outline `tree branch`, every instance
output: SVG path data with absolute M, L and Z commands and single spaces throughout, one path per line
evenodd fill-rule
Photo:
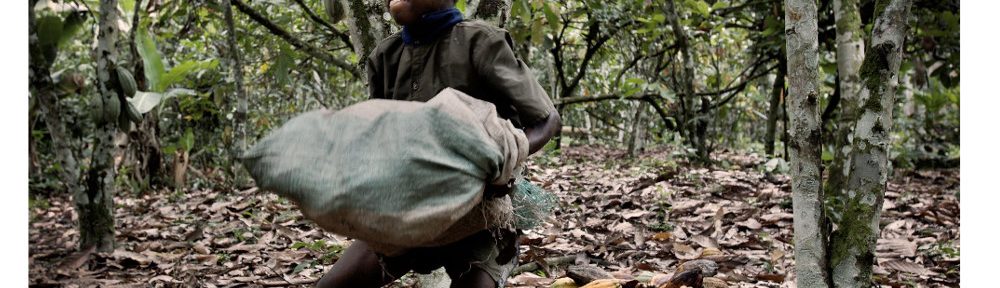
M 348 35 L 332 26 L 331 24 L 320 17 L 308 6 L 304 2 L 303 0 L 294 0 L 297 4 L 301 6 L 304 11 L 309 17 L 313 21 L 325 27 L 333 34 L 343 41 L 346 45 L 351 45 L 350 39 Z
M 301 40 L 296 38 L 286 31 L 272 22 L 240 0 L 232 0 L 233 5 L 240 11 L 248 16 L 254 21 L 268 29 L 273 34 L 284 40 L 296 48 L 316 58 L 335 65 L 347 71 L 358 80 L 363 78 L 360 71 L 353 65 L 343 60 L 335 58 L 313 46 Z
M 585 96 L 569 97 L 557 99 L 553 100 L 555 105 L 565 105 L 599 101 L 619 99 L 624 100 L 639 100 L 654 99 L 659 98 L 659 94 L 638 94 L 627 96 L 623 96 L 616 94 L 605 94 L 607 95 L 591 96 Z

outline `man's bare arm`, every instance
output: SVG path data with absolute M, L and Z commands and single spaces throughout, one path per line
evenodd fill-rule
M 529 154 L 533 154 L 542 148 L 556 133 L 561 127 L 561 117 L 557 112 L 553 111 L 549 115 L 544 121 L 540 121 L 533 126 L 527 127 L 524 130 L 529 143 Z

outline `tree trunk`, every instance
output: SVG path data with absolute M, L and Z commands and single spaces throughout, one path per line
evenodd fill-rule
M 879 219 L 890 169 L 888 155 L 890 143 L 889 135 L 892 125 L 892 113 L 909 12 L 912 0 L 877 1 L 871 44 L 860 69 L 860 80 L 862 84 L 858 100 L 861 104 L 858 119 L 854 129 L 848 176 L 844 191 L 842 216 L 832 237 L 831 265 L 835 287 L 860 287 L 872 285 L 872 267 L 875 263 L 875 247 L 879 234 Z
M 470 0 L 466 6 L 465 17 L 471 19 L 477 19 L 485 21 L 499 27 L 503 28 L 509 19 L 512 0 Z
M 390 29 L 390 23 L 384 20 L 383 16 L 386 12 L 385 0 L 337 0 L 346 2 L 344 6 L 346 14 L 346 20 L 351 40 L 360 63 L 359 68 L 365 70 L 365 61 L 378 43 L 389 35 Z
M 782 57 L 779 64 L 779 68 L 774 81 L 771 91 L 771 96 L 766 128 L 765 141 L 765 151 L 767 155 L 774 156 L 775 134 L 785 92 L 785 83 L 786 69 L 787 69 L 784 57 Z
M 834 158 L 828 170 L 829 176 L 825 189 L 827 195 L 840 195 L 848 171 L 844 169 L 852 148 L 848 140 L 857 119 L 856 115 L 858 94 L 861 88 L 861 84 L 858 72 L 865 54 L 862 26 L 858 0 L 834 0 L 837 37 L 837 59 L 840 88 L 840 103 L 841 111 L 836 131 L 833 136 Z
M 30 64 L 29 77 L 31 87 L 34 91 L 33 95 L 36 100 L 37 113 L 41 114 L 51 139 L 56 161 L 61 168 L 59 172 L 60 180 L 70 194 L 74 194 L 82 190 L 79 184 L 80 178 L 79 167 L 77 161 L 77 157 L 74 153 L 72 148 L 74 144 L 68 132 L 64 118 L 51 76 L 50 69 L 53 59 L 47 59 L 38 42 L 37 30 L 35 26 L 34 1 L 29 1 L 29 12 L 29 60 Z
M 681 53 L 683 66 L 680 83 L 681 96 L 679 97 L 694 99 L 695 95 L 694 80 L 694 65 L 687 36 L 679 22 L 679 17 L 672 1 L 666 1 L 666 15 L 673 31 L 678 47 Z M 707 151 L 703 151 L 704 145 L 704 141 L 697 139 L 699 134 L 703 135 L 701 127 L 701 120 L 695 111 L 699 110 L 694 107 L 693 100 L 691 107 L 684 107 L 685 100 L 681 99 L 683 114 L 680 125 L 682 131 L 689 133 L 685 135 L 688 140 L 698 151 L 698 156 L 703 160 L 707 159 Z M 697 121 L 699 123 L 693 128 L 691 124 Z M 703 106 L 707 104 L 703 98 Z
M 240 50 L 237 44 L 237 30 L 234 22 L 231 3 L 227 0 L 224 10 L 226 25 L 228 31 L 227 40 L 227 45 L 229 49 L 231 69 L 231 75 L 234 86 L 234 94 L 237 104 L 235 108 L 233 120 L 234 145 L 230 151 L 232 162 L 230 166 L 233 177 L 233 185 L 238 188 L 243 188 L 249 184 L 248 176 L 235 159 L 248 148 L 247 139 L 248 135 L 246 123 L 247 119 L 248 101 L 246 94 L 243 88 L 243 75 Z M 229 104 L 233 101 L 227 101 Z
M 820 151 L 821 132 L 819 112 L 818 73 L 818 51 L 817 11 L 816 2 L 812 0 L 786 0 L 785 29 L 789 87 L 787 102 L 787 110 L 789 117 L 789 148 L 794 220 L 794 242 L 796 281 L 797 287 L 829 287 L 827 266 L 826 239 L 822 228 L 824 224 L 823 196 L 821 188 Z
M 134 132 L 129 134 L 133 144 L 130 151 L 138 161 L 134 174 L 136 178 L 151 186 L 163 183 L 161 172 L 163 165 L 159 139 L 158 113 L 156 109 L 146 113 Z M 137 0 L 134 6 L 131 31 L 129 37 L 129 45 L 132 64 L 132 70 L 137 86 L 140 90 L 147 91 L 143 62 L 140 58 L 136 44 L 136 36 L 140 27 L 140 16 L 142 12 L 142 0 Z
M 649 103 L 643 101 L 638 103 L 633 121 L 631 136 L 628 142 L 628 154 L 630 157 L 634 157 L 641 153 L 644 148 L 645 137 L 646 135 L 646 128 L 649 124 L 646 118 L 646 112 L 649 108 Z
M 109 121 L 97 121 L 94 145 L 89 169 L 86 176 L 86 188 L 75 193 L 74 199 L 79 217 L 79 224 L 81 239 L 81 247 L 96 245 L 97 251 L 109 252 L 114 250 L 114 233 L 113 202 L 115 171 L 112 156 L 115 148 L 113 139 L 117 129 L 116 121 L 112 119 L 105 119 Z M 105 106 L 119 107 L 125 105 L 115 90 L 111 78 L 118 55 L 117 46 L 118 31 L 117 26 L 117 0 L 101 0 L 100 5 L 99 24 L 97 40 L 98 44 L 95 51 L 97 81 L 99 92 L 97 100 Z

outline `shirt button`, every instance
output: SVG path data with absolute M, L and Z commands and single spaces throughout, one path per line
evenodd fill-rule
M 415 91 L 418 89 L 418 85 L 417 82 L 413 82 L 412 85 L 412 90 Z

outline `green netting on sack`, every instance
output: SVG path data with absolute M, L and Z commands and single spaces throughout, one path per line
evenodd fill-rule
M 551 214 L 557 203 L 555 195 L 520 177 L 515 183 L 514 190 L 509 194 L 514 209 L 515 219 L 515 228 L 523 230 L 531 229 L 540 226 Z

